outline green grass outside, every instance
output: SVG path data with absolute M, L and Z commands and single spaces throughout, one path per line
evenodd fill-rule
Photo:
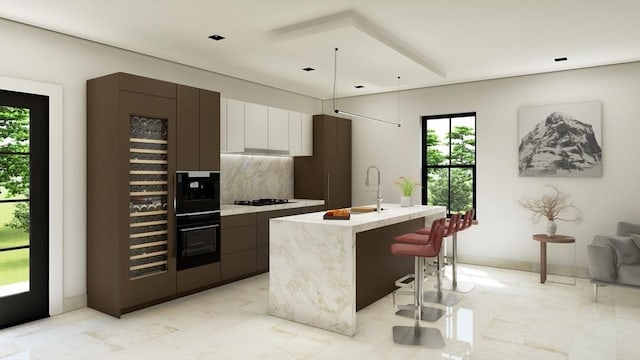
M 29 280 L 29 249 L 21 249 L 10 251 L 0 252 L 0 286 Z M 13 212 L 15 207 L 15 203 L 4 203 L 0 205 L 0 248 L 4 248 L 24 245 L 28 245 L 29 241 L 28 233 L 24 231 L 9 228 L 5 225 L 13 219 Z M 0 188 L 1 194 L 6 194 L 5 190 Z

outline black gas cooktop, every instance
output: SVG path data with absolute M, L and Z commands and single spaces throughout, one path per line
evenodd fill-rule
M 260 206 L 271 205 L 289 203 L 288 199 L 258 199 L 256 200 L 240 200 L 234 201 L 234 204 L 237 205 Z

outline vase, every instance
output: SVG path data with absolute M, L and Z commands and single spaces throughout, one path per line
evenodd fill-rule
M 409 196 L 401 196 L 400 201 L 401 207 L 411 207 L 411 197 Z
M 547 236 L 551 237 L 552 236 L 556 234 L 557 226 L 557 225 L 554 220 L 548 220 L 546 224 L 546 230 Z

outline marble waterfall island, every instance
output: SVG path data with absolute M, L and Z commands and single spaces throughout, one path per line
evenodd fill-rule
M 429 225 L 433 219 L 445 216 L 445 208 L 438 206 L 422 206 L 404 207 L 394 204 L 383 204 L 384 210 L 380 213 L 375 212 L 352 214 L 350 220 L 323 220 L 324 211 L 271 219 L 269 239 L 270 267 L 270 315 L 352 336 L 356 331 L 356 312 L 393 291 L 395 279 L 413 272 L 413 258 L 392 256 L 390 246 L 395 236 Z

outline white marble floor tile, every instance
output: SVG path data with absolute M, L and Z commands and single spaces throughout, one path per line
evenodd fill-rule
M 413 319 L 395 315 L 390 294 L 357 313 L 357 334 L 351 337 L 280 319 L 268 314 L 269 294 L 269 275 L 264 274 L 128 314 L 119 319 L 86 308 L 22 325 L 0 330 L 0 360 L 33 359 L 251 359 L 366 359 L 533 360 L 640 360 L 639 338 L 640 330 L 640 289 L 609 287 L 600 288 L 597 303 L 593 298 L 592 285 L 585 279 L 577 279 L 575 286 L 556 284 L 539 284 L 539 273 L 517 271 L 460 264 L 460 278 L 477 284 L 473 292 L 461 294 L 463 299 L 454 306 L 432 305 L 445 311 L 445 316 L 435 322 L 422 322 L 421 326 L 439 328 L 446 342 L 443 349 L 431 349 L 393 344 L 391 328 L 395 325 L 413 325 Z M 436 283 L 430 278 L 425 285 L 430 288 Z

